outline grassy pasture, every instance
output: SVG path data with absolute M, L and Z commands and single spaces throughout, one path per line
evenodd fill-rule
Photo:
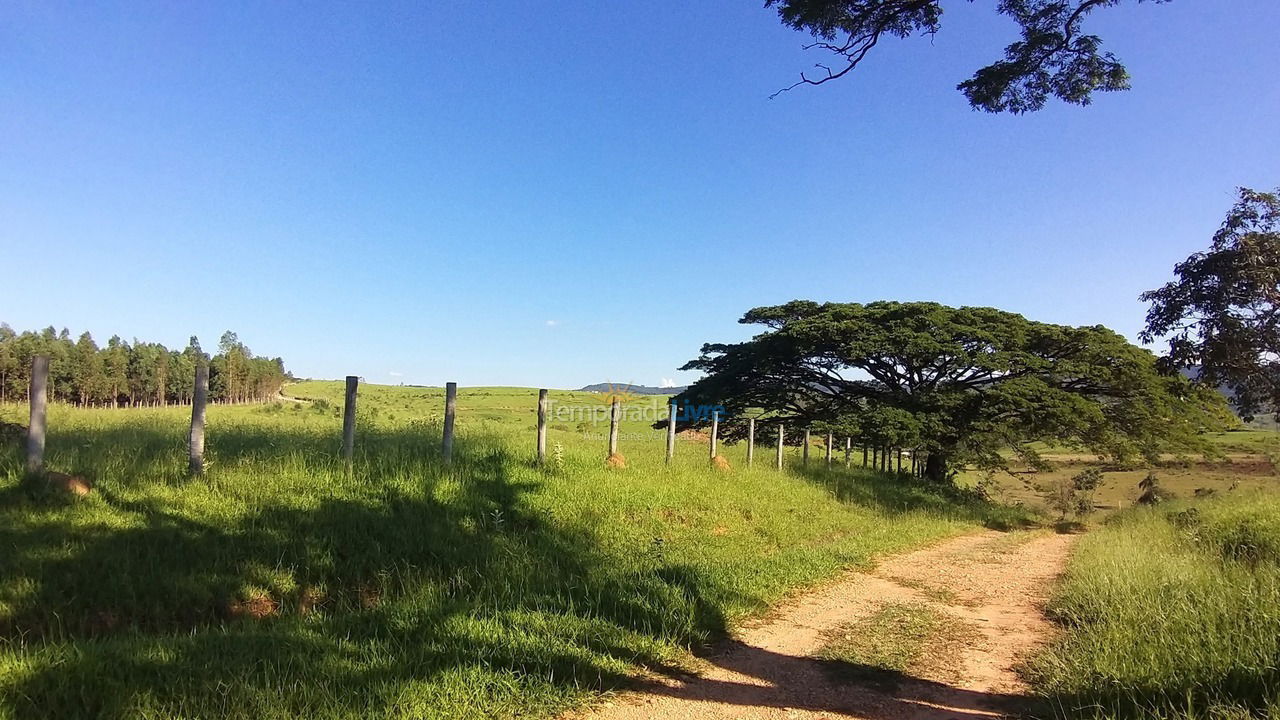
M 1044 715 L 1065 718 L 1240 718 L 1277 716 L 1280 705 L 1280 497 L 1267 493 L 1235 493 L 1224 497 L 1129 510 L 1112 517 L 1104 527 L 1083 537 L 1050 607 L 1067 630 L 1057 642 L 1030 663 L 1027 673 L 1044 698 Z
M 1276 463 L 1280 458 L 1280 434 L 1270 430 L 1246 429 L 1210 434 L 1208 438 L 1217 453 L 1209 457 L 1164 457 L 1154 466 L 1119 466 L 1101 461 L 1093 456 L 1061 448 L 1042 446 L 1035 448 L 1050 465 L 1049 470 L 1039 470 L 1015 464 L 1010 471 L 992 474 L 990 494 L 1000 502 L 1021 504 L 1045 512 L 1045 495 L 1055 482 L 1070 479 L 1088 467 L 1102 470 L 1103 482 L 1093 496 L 1101 518 L 1109 512 L 1133 506 L 1141 492 L 1138 486 L 1150 471 L 1156 474 L 1162 486 L 1180 498 L 1193 498 L 1198 490 L 1218 493 L 1280 490 L 1280 476 Z M 972 487 L 983 480 L 986 474 L 972 470 L 960 474 L 959 483 Z
M 187 408 L 110 410 L 52 407 L 47 465 L 94 481 L 91 495 L 71 500 L 23 479 L 20 448 L 0 446 L 0 718 L 545 717 L 626 682 L 638 669 L 667 672 L 689 660 L 689 652 L 787 594 L 852 565 L 977 527 L 1017 525 L 1026 514 L 857 469 L 798 468 L 798 449 L 789 449 L 791 470 L 776 473 L 763 446 L 755 469 L 746 470 L 742 446 L 723 448 L 734 469 L 726 474 L 708 468 L 705 444 L 682 437 L 674 466 L 663 466 L 663 434 L 635 416 L 622 424 L 623 471 L 603 468 L 606 425 L 553 415 L 549 439 L 554 461 L 544 470 L 533 465 L 535 390 L 467 387 L 460 391 L 455 464 L 446 468 L 438 461 L 443 389 L 362 386 L 354 470 L 348 475 L 339 458 L 341 383 L 302 383 L 287 389 L 297 399 L 268 405 L 209 408 L 208 473 L 198 480 L 184 476 Z M 598 403 L 590 394 L 555 392 L 552 400 L 569 408 Z M 0 406 L 0 420 L 25 421 L 23 406 Z

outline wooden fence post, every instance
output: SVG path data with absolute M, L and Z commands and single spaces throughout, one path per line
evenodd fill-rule
M 192 400 L 192 411 L 189 438 L 189 472 L 194 475 L 202 474 L 204 470 L 205 424 L 209 374 L 209 365 L 202 359 L 197 362 Z
M 903 451 L 900 447 L 896 449 L 897 463 L 896 472 L 901 473 L 903 469 Z
M 712 411 L 712 425 L 710 443 L 710 459 L 714 460 L 717 454 L 719 419 L 719 415 L 718 411 Z
M 833 453 L 833 434 L 829 432 L 826 436 L 825 453 L 825 462 L 828 469 L 832 465 Z
M 802 465 L 807 466 L 809 461 L 811 433 L 810 429 L 806 428 L 803 433 L 802 456 Z
M 547 415 L 549 402 L 547 389 L 540 389 L 538 394 L 537 415 L 537 426 L 536 447 L 537 461 L 538 465 L 544 464 L 546 459 Z
M 666 443 L 666 455 L 665 460 L 668 465 L 672 462 L 674 456 L 676 435 L 676 422 L 678 411 L 677 403 L 671 402 L 669 408 L 669 413 Z
M 356 421 L 356 399 L 359 380 L 357 376 L 346 376 L 346 383 L 344 411 L 342 456 L 348 465 L 352 462 L 354 446 L 354 436 Z
M 27 436 L 26 459 L 26 471 L 33 474 L 43 471 L 46 433 L 47 409 L 47 383 L 50 359 L 48 355 L 36 355 L 32 359 L 29 389 L 29 419 Z
M 844 465 L 846 469 L 851 468 L 852 448 L 852 441 L 851 437 L 847 437 L 846 440 L 844 456 Z
M 453 451 L 456 413 L 457 382 L 446 382 L 445 410 L 442 446 L 442 453 L 445 464 L 451 463 Z
M 748 418 L 748 429 L 746 455 L 746 463 L 748 467 L 752 466 L 754 458 L 755 418 Z
M 608 439 L 608 455 L 611 456 L 617 454 L 620 416 L 620 400 L 616 397 L 612 399 L 610 409 L 610 427 Z
M 784 434 L 785 430 L 784 426 L 780 424 L 778 428 L 776 456 L 776 470 L 782 470 L 783 468 Z

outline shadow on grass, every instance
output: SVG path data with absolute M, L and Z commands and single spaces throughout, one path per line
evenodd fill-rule
M 137 431 L 86 438 L 92 448 L 120 444 L 95 466 L 84 452 L 76 469 L 102 480 L 85 501 L 68 501 L 9 481 L 0 501 L 0 707 L 15 717 L 273 717 L 386 714 L 389 708 L 439 704 L 520 710 L 561 707 L 586 688 L 617 687 L 633 663 L 671 673 L 660 651 L 663 643 L 697 644 L 724 633 L 726 622 L 707 595 L 731 596 L 692 568 L 667 564 L 660 557 L 620 558 L 603 550 L 598 528 L 571 524 L 528 506 L 539 475 L 517 481 L 509 472 L 520 463 L 485 437 L 460 438 L 451 467 L 438 463 L 437 435 L 416 427 L 362 436 L 363 455 L 349 478 L 332 455 L 313 456 L 325 442 L 316 433 L 279 431 L 264 439 L 247 427 L 245 437 L 220 437 L 220 460 L 204 481 L 169 475 L 178 486 L 159 493 L 142 492 L 147 471 L 175 460 L 171 438 Z M 250 458 L 274 460 L 261 466 L 265 485 L 274 466 L 316 481 L 309 496 L 256 489 L 244 476 L 220 479 L 220 471 Z M 21 469 L 17 451 L 0 451 L 0 478 L 16 478 Z
M 995 503 L 976 494 L 951 485 L 942 485 L 905 473 L 889 473 L 858 467 L 845 468 L 838 462 L 828 467 L 823 460 L 789 468 L 791 472 L 825 488 L 840 501 L 869 506 L 889 514 L 925 511 L 978 523 L 991 529 L 1006 531 L 1036 526 L 1036 519 L 1026 508 Z
M 924 720 L 975 720 L 1015 714 L 1026 708 L 1027 698 L 1017 695 L 969 690 L 912 676 L 906 673 L 838 660 L 820 659 L 782 654 L 734 640 L 723 643 L 708 659 L 710 663 L 733 674 L 731 680 L 708 677 L 689 678 L 681 683 L 658 682 L 646 683 L 641 688 L 646 694 L 697 702 L 702 709 L 709 703 L 741 707 L 784 709 L 788 712 L 803 710 L 821 713 L 836 713 L 876 720 L 897 720 L 901 718 Z M 654 706 L 655 717 L 661 716 L 661 706 Z

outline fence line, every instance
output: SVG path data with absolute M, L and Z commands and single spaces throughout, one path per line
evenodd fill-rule
M 614 397 L 611 402 L 610 409 L 610 427 L 608 439 L 608 457 L 612 457 L 618 454 L 618 439 L 620 416 L 620 402 L 618 398 Z
M 33 357 L 28 398 L 30 409 L 26 451 L 27 472 L 39 473 L 44 470 L 45 438 L 47 429 L 48 383 L 49 357 L 40 355 Z M 198 363 L 195 370 L 190 427 L 188 437 L 188 472 L 200 476 L 205 470 L 206 431 L 209 383 L 209 367 L 207 363 Z M 349 470 L 353 462 L 360 377 L 347 375 L 345 382 L 341 456 Z M 870 467 L 887 472 L 893 471 L 895 450 L 897 473 L 904 472 L 903 448 L 867 444 L 861 446 L 863 467 L 867 467 L 870 453 Z M 442 443 L 442 456 L 446 465 L 452 461 L 457 411 L 457 382 L 447 382 L 445 388 L 445 408 Z M 539 389 L 537 398 L 536 463 L 544 466 L 547 458 L 547 435 L 550 404 L 549 389 Z M 620 398 L 612 397 L 609 410 L 608 456 L 618 455 L 621 406 Z M 677 431 L 678 403 L 671 402 L 667 422 L 665 462 L 670 465 L 674 459 Z M 720 411 L 714 410 L 711 416 L 709 458 L 714 462 L 719 455 Z M 757 418 L 747 418 L 746 466 L 754 466 Z M 782 470 L 785 465 L 786 427 L 780 423 L 777 427 L 775 469 Z M 909 452 L 909 474 L 922 477 L 926 469 L 923 454 L 915 448 Z M 825 464 L 829 469 L 834 463 L 835 435 L 828 431 L 825 435 Z M 802 462 L 807 465 L 811 448 L 811 430 L 806 427 L 803 431 Z M 846 436 L 843 465 L 847 468 L 852 464 L 853 438 Z
M 46 355 L 37 355 L 32 358 L 32 364 L 29 388 L 29 417 L 27 439 L 27 472 L 38 473 L 43 470 L 44 463 L 45 440 L 47 421 L 47 385 L 50 357 Z
M 195 373 L 195 383 L 193 394 L 191 422 L 188 440 L 188 471 L 195 476 L 204 473 L 204 461 L 206 406 L 208 396 L 209 366 L 203 362 L 198 362 Z
M 347 376 L 345 389 L 342 452 L 342 456 L 348 465 L 352 463 L 354 451 L 354 439 L 356 423 L 356 408 L 359 380 L 358 376 Z
M 712 416 L 712 427 L 710 439 L 710 458 L 713 462 L 717 456 L 717 447 L 719 427 L 719 411 L 713 411 Z
M 677 403 L 673 402 L 669 404 L 669 413 L 666 437 L 666 444 L 665 461 L 667 465 L 670 465 L 674 457 L 676 433 Z
M 446 385 L 445 400 L 445 409 L 442 445 L 442 456 L 444 461 L 447 465 L 452 462 L 452 457 L 454 441 L 454 433 L 456 413 L 457 383 L 449 381 Z
M 777 438 L 776 461 L 776 470 L 782 470 L 784 466 L 784 453 L 783 455 L 785 429 L 783 425 L 779 423 Z
M 538 465 L 545 465 L 546 457 L 547 421 L 547 414 L 549 403 L 548 395 L 549 391 L 546 389 L 540 389 L 538 396 L 537 415 L 536 460 Z

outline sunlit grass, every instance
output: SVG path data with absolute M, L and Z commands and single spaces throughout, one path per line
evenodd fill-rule
M 1083 538 L 1050 608 L 1067 625 L 1063 638 L 1031 664 L 1029 673 L 1047 701 L 1048 713 L 1062 717 L 1136 717 L 1171 718 L 1260 716 L 1280 709 L 1280 559 L 1280 499 L 1273 495 L 1249 494 L 1194 503 L 1131 511 L 1116 517 L 1103 528 Z
M 547 716 L 624 682 L 641 666 L 660 672 L 687 662 L 688 653 L 784 595 L 876 557 L 986 525 L 1013 526 L 1023 513 L 857 469 L 801 468 L 793 449 L 788 472 L 773 471 L 767 446 L 759 448 L 757 467 L 747 470 L 742 446 L 723 448 L 734 469 L 726 474 L 708 468 L 707 445 L 682 439 L 672 468 L 663 463 L 663 434 L 637 419 L 623 425 L 625 471 L 605 470 L 603 428 L 554 422 L 548 442 L 563 452 L 559 467 L 538 468 L 533 462 L 535 393 L 521 389 L 481 388 L 461 391 L 456 463 L 443 467 L 439 454 L 442 389 L 362 387 L 355 463 L 349 474 L 339 456 L 341 384 L 307 383 L 290 390 L 315 402 L 210 408 L 207 475 L 194 479 L 184 475 L 187 408 L 116 410 L 51 409 L 48 467 L 92 479 L 93 493 L 75 501 L 22 478 L 19 448 L 0 449 L 0 717 L 293 718 Z M 0 407 L 0 419 L 21 420 L 22 407 Z M 556 393 L 560 402 L 593 402 L 589 396 Z

